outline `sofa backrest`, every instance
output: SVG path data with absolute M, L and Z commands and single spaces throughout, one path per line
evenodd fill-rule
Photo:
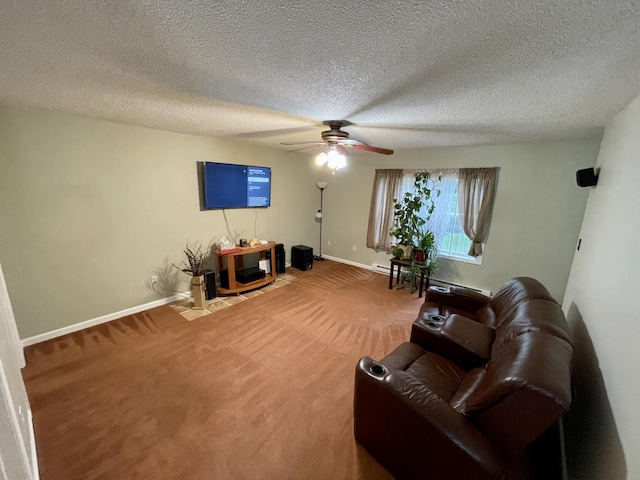
M 488 303 L 476 312 L 478 319 L 484 324 L 493 328 L 497 328 L 502 324 L 509 314 L 523 302 L 537 299 L 546 300 L 557 303 L 544 286 L 538 281 L 529 277 L 516 277 L 505 283 L 491 299 Z
M 570 373 L 573 348 L 571 344 L 558 336 L 540 331 L 529 331 L 511 339 L 498 349 L 487 364 L 468 372 L 449 404 L 456 410 L 466 416 L 488 437 L 504 450 L 514 455 L 519 453 L 570 409 L 571 400 L 571 386 Z
M 567 323 L 561 307 L 555 301 L 541 300 L 530 300 L 521 303 L 507 315 L 503 316 L 503 320 L 499 327 L 496 328 L 494 340 L 491 349 L 491 357 L 493 357 L 510 341 L 523 334 L 536 331 L 540 332 L 544 332 L 562 339 L 571 344 L 571 340 Z

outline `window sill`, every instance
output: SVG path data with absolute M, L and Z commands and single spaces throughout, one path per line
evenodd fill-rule
M 444 254 L 440 254 L 440 258 L 459 262 L 472 264 L 477 265 L 482 265 L 483 261 L 483 254 L 475 258 L 471 257 L 461 257 L 448 255 Z

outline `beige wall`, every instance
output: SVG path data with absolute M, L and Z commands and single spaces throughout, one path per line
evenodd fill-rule
M 543 282 L 558 301 L 562 301 L 588 194 L 587 190 L 576 186 L 575 170 L 595 165 L 599 148 L 600 139 L 497 146 L 437 148 L 402 151 L 388 157 L 380 155 L 357 155 L 347 169 L 334 176 L 325 193 L 325 221 L 323 235 L 323 253 L 368 265 L 374 262 L 386 264 L 391 256 L 365 248 L 368 216 L 374 172 L 376 168 L 500 167 L 499 180 L 491 227 L 482 266 L 443 260 L 436 277 L 495 291 L 508 279 L 519 275 L 532 276 Z M 330 248 L 324 240 L 332 242 Z M 356 244 L 356 252 L 351 251 Z
M 509 278 L 520 274 L 538 277 L 558 299 L 562 299 L 588 192 L 575 186 L 575 170 L 596 164 L 599 139 L 507 146 L 439 148 L 399 152 L 390 157 L 370 154 L 353 155 L 347 168 L 334 175 L 313 164 L 308 155 L 292 154 L 229 140 L 187 135 L 125 125 L 86 117 L 26 109 L 2 108 L 0 112 L 0 153 L 2 201 L 0 205 L 0 252 L 21 335 L 25 338 L 161 299 L 148 285 L 149 275 L 164 277 L 164 297 L 189 288 L 185 278 L 169 265 L 181 261 L 181 250 L 187 240 L 206 243 L 227 233 L 222 211 L 199 211 L 195 162 L 204 160 L 263 165 L 273 167 L 272 208 L 253 210 L 226 210 L 231 230 L 248 237 L 268 238 L 284 243 L 289 260 L 291 245 L 306 244 L 318 251 L 319 226 L 314 220 L 320 197 L 315 181 L 328 180 L 324 206 L 323 254 L 362 264 L 386 263 L 391 256 L 366 249 L 365 242 L 373 176 L 376 168 L 501 166 L 493 220 L 483 266 L 443 261 L 438 277 L 495 291 Z
M 600 169 L 599 184 L 591 189 L 581 231 L 582 245 L 574 259 L 563 305 L 574 338 L 574 388 L 577 394 L 566 422 L 569 453 L 571 479 L 640 479 L 640 432 L 637 427 L 640 417 L 637 401 L 640 396 L 640 378 L 636 369 L 640 364 L 640 262 L 637 253 L 640 242 L 640 157 L 640 100 L 639 96 L 606 127 L 597 164 Z
M 169 266 L 173 262 L 180 263 L 186 240 L 207 243 L 227 233 L 222 211 L 199 211 L 197 161 L 214 161 L 272 166 L 272 207 L 265 209 L 226 210 L 230 228 L 245 236 L 276 240 L 283 243 L 288 251 L 291 245 L 311 243 L 316 237 L 317 227 L 313 219 L 317 207 L 314 184 L 316 180 L 307 157 L 233 141 L 180 134 L 125 125 L 91 118 L 27 109 L 0 108 L 0 254 L 21 337 L 25 338 L 140 305 L 189 288 L 187 277 Z M 164 295 L 157 295 L 147 284 L 153 274 L 168 277 Z

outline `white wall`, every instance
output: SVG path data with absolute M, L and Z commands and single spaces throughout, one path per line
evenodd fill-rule
M 570 455 L 571 479 L 640 479 L 640 411 L 637 406 L 640 395 L 640 376 L 637 369 L 640 364 L 640 261 L 638 254 L 640 241 L 640 97 L 615 117 L 606 128 L 597 164 L 600 169 L 598 186 L 591 189 L 581 231 L 582 246 L 574 258 L 563 306 L 570 324 L 575 344 L 574 386 L 577 396 L 567 421 L 567 441 Z
M 238 209 L 225 211 L 230 230 L 249 238 L 257 237 L 284 243 L 288 252 L 292 245 L 311 243 L 315 238 L 316 180 L 307 157 L 234 141 L 175 133 L 132 126 L 91 118 L 32 109 L 0 108 L 0 254 L 21 337 L 25 338 L 138 306 L 189 289 L 188 277 L 170 266 L 181 263 L 185 241 L 199 241 L 204 245 L 228 233 L 222 210 L 200 212 L 197 176 L 197 161 L 210 161 L 272 166 L 272 207 L 265 209 Z M 160 275 L 163 294 L 158 296 L 148 284 L 150 275 Z
M 442 260 L 440 269 L 434 276 L 456 282 L 495 291 L 510 278 L 521 275 L 534 277 L 541 281 L 558 301 L 562 301 L 588 194 L 576 185 L 575 173 L 578 169 L 595 166 L 601 139 L 597 139 L 490 146 L 436 148 L 400 151 L 389 157 L 370 154 L 357 155 L 352 158 L 348 168 L 327 180 L 331 183 L 325 192 L 325 221 L 323 233 L 323 253 L 369 265 L 375 262 L 388 265 L 389 254 L 376 252 L 366 248 L 366 233 L 375 168 L 431 168 L 500 167 L 499 177 L 491 227 L 482 265 Z M 356 253 L 351 249 L 356 244 Z

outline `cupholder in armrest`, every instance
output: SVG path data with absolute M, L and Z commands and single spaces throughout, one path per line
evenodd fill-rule
M 430 321 L 426 323 L 427 327 L 434 330 L 439 330 L 441 326 L 441 323 L 437 323 L 433 321 Z
M 430 286 L 429 289 L 440 293 L 450 293 L 450 288 L 443 287 L 439 286 Z
M 445 320 L 447 318 L 441 315 L 429 315 L 429 320 L 432 322 L 442 324 Z
M 378 364 L 372 364 L 369 369 L 371 373 L 377 376 L 382 376 L 386 374 L 387 373 L 387 369 L 382 365 Z

